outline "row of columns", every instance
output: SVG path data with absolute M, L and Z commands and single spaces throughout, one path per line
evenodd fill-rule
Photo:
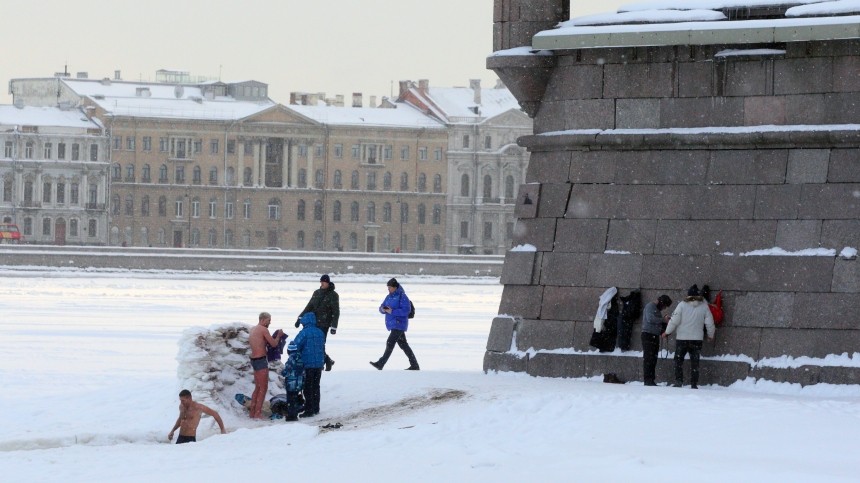
M 283 141 L 281 171 L 281 188 L 298 186 L 298 151 L 299 145 L 295 140 L 285 139 Z M 265 163 L 269 154 L 267 140 L 263 139 L 253 140 L 251 163 L 251 185 L 255 187 L 265 186 Z M 314 144 L 308 144 L 306 168 L 307 176 L 306 183 L 311 184 L 314 171 Z M 243 154 L 238 159 L 238 186 L 244 186 L 245 160 Z

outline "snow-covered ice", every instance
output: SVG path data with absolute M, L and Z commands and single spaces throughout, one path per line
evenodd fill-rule
M 403 371 L 408 363 L 399 348 L 381 373 L 366 364 L 381 354 L 386 333 L 376 308 L 384 295 L 387 277 L 333 276 L 341 297 L 342 317 L 337 335 L 329 337 L 329 351 L 337 362 L 332 372 L 323 374 L 321 415 L 296 423 L 252 423 L 236 405 L 218 407 L 230 434 L 219 435 L 211 418 L 203 419 L 196 444 L 170 445 L 165 439 L 177 416 L 177 357 L 181 335 L 188 328 L 234 323 L 254 323 L 260 310 L 273 313 L 272 329 L 283 327 L 294 337 L 293 321 L 317 285 L 318 274 L 189 274 L 177 272 L 148 272 L 0 269 L 0 341 L 2 393 L 0 399 L 0 466 L 4 482 L 66 481 L 248 481 L 269 478 L 333 482 L 472 481 L 705 481 L 857 481 L 860 422 L 860 387 L 740 382 L 730 387 L 704 387 L 699 390 L 604 384 L 596 380 L 546 379 L 517 374 L 482 374 L 481 369 L 487 334 L 503 289 L 496 279 L 398 277 L 418 309 L 407 334 L 423 368 L 421 372 Z M 323 430 L 318 426 L 341 422 L 341 430 Z

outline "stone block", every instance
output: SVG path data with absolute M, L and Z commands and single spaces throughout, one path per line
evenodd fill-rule
M 659 184 L 663 185 L 700 184 L 702 179 L 707 176 L 710 157 L 709 152 L 702 150 L 644 150 L 640 151 L 622 151 L 618 153 L 616 170 L 615 183 L 620 184 Z
M 754 149 L 756 150 L 722 150 L 712 151 L 711 168 L 708 173 L 707 179 L 708 183 L 737 185 L 752 184 L 781 184 L 785 182 L 785 176 L 788 157 L 788 150 L 780 150 Z
M 744 362 L 732 361 L 701 359 L 699 367 L 700 373 L 698 382 L 700 386 L 707 385 L 715 385 L 728 386 L 739 380 L 746 379 L 750 372 L 750 365 Z M 657 378 L 657 382 L 663 381 L 670 385 L 674 382 L 674 363 L 673 359 L 664 359 L 660 358 L 658 362 L 657 370 L 656 374 Z M 690 363 L 688 357 L 683 364 L 684 381 L 685 389 L 688 389 L 690 384 Z
M 541 183 L 566 181 L 565 178 L 570 170 L 571 158 L 571 153 L 567 151 L 555 151 L 551 152 L 535 152 L 531 153 L 526 175 L 526 183 Z
M 856 367 L 822 366 L 819 370 L 820 374 L 819 383 L 836 384 L 851 384 L 853 385 L 860 384 L 860 368 Z
M 693 217 L 701 198 L 697 193 L 700 188 L 696 186 L 672 185 L 616 185 L 609 187 L 610 196 L 616 201 L 616 208 L 610 217 L 624 219 L 681 219 Z
M 573 378 L 590 377 L 589 356 L 569 354 L 538 353 L 529 359 L 528 372 L 529 375 L 539 377 Z
M 770 186 L 760 186 L 756 187 L 755 200 L 755 211 L 754 216 L 756 220 L 769 219 L 796 219 L 800 208 L 801 192 L 801 185 L 774 185 Z
M 787 175 L 786 176 L 786 182 L 792 184 L 819 183 L 823 183 L 827 181 L 829 164 L 831 156 L 831 151 L 827 149 L 798 149 L 789 151 Z
M 744 112 L 744 126 L 773 125 L 782 125 L 786 124 L 786 100 L 784 96 L 761 96 L 759 97 L 745 97 L 743 106 Z
M 787 292 L 749 292 L 747 293 L 734 293 L 730 296 L 726 295 L 726 299 L 731 301 L 724 306 L 724 311 L 726 318 L 726 324 L 735 327 L 760 328 L 788 328 L 793 320 L 795 301 L 795 294 Z M 746 354 L 755 358 L 756 354 Z
M 548 101 L 540 103 L 538 110 L 534 118 L 533 125 L 534 134 L 540 134 L 550 132 L 562 131 L 566 129 L 566 119 L 567 113 L 565 101 Z
M 538 212 L 540 217 L 545 218 L 558 218 L 563 217 L 567 208 L 571 185 L 568 183 L 557 183 L 543 183 L 540 190 L 539 207 Z
M 490 371 L 499 372 L 526 372 L 528 365 L 528 355 L 521 358 L 513 354 L 503 353 L 499 353 L 487 351 L 484 356 L 483 365 L 483 369 L 485 373 Z
M 507 352 L 511 350 L 513 342 L 513 336 L 516 325 L 516 320 L 512 317 L 495 317 L 492 322 L 490 332 L 487 343 L 486 350 L 496 352 Z
M 831 150 L 829 169 L 825 170 L 826 181 L 840 183 L 853 183 L 860 182 L 860 150 L 855 149 L 835 149 Z M 819 181 L 820 184 L 825 181 Z
M 822 222 L 819 220 L 784 220 L 778 222 L 776 237 L 776 246 L 789 251 L 796 251 L 811 248 L 818 248 L 820 240 Z
M 860 249 L 860 220 L 824 220 L 822 224 L 821 247 L 837 249 L 837 254 L 843 247 L 854 247 Z
M 775 382 L 798 384 L 805 386 L 819 383 L 821 366 L 803 366 L 796 368 L 787 368 L 763 367 L 759 366 L 752 369 L 751 376 L 758 380 L 763 380 Z
M 560 252 L 599 253 L 604 252 L 607 237 L 607 233 L 609 221 L 604 219 L 560 219 L 557 223 L 556 237 L 553 251 Z
M 569 177 L 569 181 L 573 183 L 609 183 L 614 181 L 617 161 L 617 153 L 609 151 L 576 151 L 571 154 Z M 557 176 L 563 172 L 559 171 L 556 175 Z
M 854 124 L 860 122 L 860 107 L 856 101 L 857 97 L 857 93 L 829 93 L 824 95 L 824 110 L 826 114 L 825 119 L 825 124 Z
M 544 287 L 539 286 L 506 285 L 503 290 L 499 311 L 500 315 L 516 316 L 524 318 L 538 318 L 540 312 L 544 294 Z
M 809 184 L 801 185 L 801 194 L 800 205 L 798 209 L 798 217 L 802 219 L 860 219 L 860 184 L 842 183 L 838 184 Z
M 686 288 L 698 281 L 711 280 L 711 256 L 653 255 L 643 256 L 641 282 L 640 287 L 647 289 L 652 289 L 667 293 L 672 298 L 677 300 L 680 295 L 671 292 L 686 293 Z
M 592 254 L 589 263 L 587 279 L 587 285 L 595 287 L 641 287 L 642 255 Z
M 717 64 L 718 69 L 723 69 L 722 83 L 723 81 L 722 91 L 724 96 L 761 96 L 771 94 L 770 90 L 773 78 L 772 61 L 750 60 L 734 60 L 728 59 Z
M 567 218 L 612 218 L 617 212 L 617 208 L 618 202 L 612 187 L 607 185 L 599 185 L 573 184 L 568 206 L 565 216 Z
M 557 22 L 569 19 L 569 6 L 564 2 L 559 1 L 549 2 L 536 2 L 529 0 L 506 0 L 503 2 L 495 2 L 502 3 L 500 15 L 500 19 L 506 19 L 510 21 L 526 21 L 530 22 L 543 21 L 553 21 Z
M 553 320 L 584 321 L 593 322 L 600 296 L 608 287 L 599 288 L 581 287 L 561 287 L 547 286 L 544 290 L 543 305 L 541 309 L 540 319 Z
M 757 359 L 761 342 L 761 333 L 762 329 L 746 327 L 732 327 L 724 326 L 717 329 L 714 341 L 705 339 L 703 343 L 702 355 L 706 357 L 725 355 L 733 355 L 737 356 L 742 355 Z
M 825 109 L 825 96 L 822 94 L 806 94 L 804 95 L 794 95 L 785 97 L 785 108 L 786 118 L 785 123 L 790 125 L 793 124 L 801 125 L 808 124 L 826 124 L 829 113 Z
M 572 347 L 574 339 L 574 323 L 570 321 L 530 320 L 523 320 L 516 332 L 516 339 L 517 349 L 521 351 L 527 351 L 531 348 L 538 350 L 549 350 Z
M 650 63 L 629 63 L 625 64 L 608 64 L 604 66 L 604 74 L 603 97 L 611 99 L 620 98 L 656 98 L 671 97 L 673 93 L 673 66 L 669 63 L 654 64 Z
M 611 129 L 615 128 L 615 103 L 613 99 L 585 99 L 583 100 L 577 100 L 561 101 L 564 105 L 564 112 L 565 120 L 564 129 L 568 130 L 575 129 Z
M 660 220 L 658 224 L 654 252 L 656 254 L 700 255 L 717 254 L 734 250 L 733 240 L 737 233 L 737 221 L 729 220 L 714 220 L 704 221 L 682 220 Z
M 579 64 L 567 66 L 559 66 L 554 69 L 548 83 L 543 100 L 555 101 L 577 99 L 598 99 L 602 97 L 603 74 L 603 67 L 596 65 Z
M 789 95 L 833 92 L 833 62 L 831 57 L 815 57 L 813 58 L 790 58 L 773 60 L 774 77 L 773 82 L 774 95 Z
M 556 218 L 538 218 L 536 219 L 521 219 L 517 220 L 514 232 L 514 245 L 530 244 L 536 247 L 537 251 L 552 251 L 555 234 Z
M 860 57 L 853 55 L 846 55 L 833 58 L 833 82 L 832 89 L 836 92 L 856 92 L 860 91 L 860 83 L 857 82 L 860 77 Z
M 658 99 L 617 99 L 615 116 L 616 120 L 616 127 L 619 129 L 651 129 L 659 127 L 659 110 L 660 104 Z
M 505 254 L 505 259 L 500 280 L 503 285 L 531 285 L 533 278 L 533 274 L 535 267 L 537 252 L 519 251 L 507 251 Z
M 606 250 L 619 251 L 623 251 L 642 254 L 650 254 L 654 252 L 657 224 L 651 220 L 611 220 L 609 223 L 608 234 L 606 242 Z
M 712 273 L 713 287 L 719 287 L 728 291 L 772 291 L 829 292 L 833 271 L 833 259 L 829 257 L 809 256 L 718 256 L 713 259 L 714 267 L 720 267 Z
M 537 215 L 540 199 L 541 185 L 536 183 L 531 183 L 527 184 L 521 184 L 518 191 L 517 200 L 515 210 L 515 215 L 518 219 L 535 218 Z
M 661 118 L 660 123 L 660 128 L 677 128 L 711 126 L 740 126 L 744 124 L 744 116 L 743 111 L 744 103 L 743 98 L 722 98 L 714 97 L 710 98 L 661 98 L 660 114 Z
M 589 345 L 594 330 L 593 321 L 575 321 L 574 326 L 573 347 L 575 350 L 584 351 L 593 350 L 594 348 Z M 594 311 L 596 312 L 597 301 L 594 301 Z M 593 319 L 596 314 L 590 314 L 592 319 Z
M 678 64 L 678 96 L 695 98 L 710 97 L 715 94 L 714 81 L 714 70 L 712 62 L 682 62 Z
M 778 357 L 785 355 L 796 357 L 806 356 L 816 358 L 822 358 L 832 354 L 852 353 L 857 351 L 857 347 L 860 346 L 860 331 L 852 330 L 808 329 L 763 329 L 760 358 Z
M 777 220 L 739 220 L 738 225 L 733 242 L 733 248 L 735 253 L 743 253 L 755 250 L 771 248 L 775 246 L 777 224 Z
M 543 255 L 540 283 L 541 285 L 556 286 L 585 286 L 589 260 L 589 255 L 584 253 L 572 253 L 548 252 Z
M 860 330 L 860 296 L 854 293 L 797 293 L 791 324 L 791 328 L 812 329 L 845 329 Z
M 845 260 L 838 257 L 834 263 L 834 267 L 832 285 L 832 291 L 840 293 L 850 293 L 855 294 L 860 293 L 860 263 L 857 259 L 851 260 Z
M 687 201 L 695 205 L 690 208 L 690 219 L 730 219 L 743 220 L 754 218 L 756 198 L 756 190 L 762 187 L 753 185 L 712 185 L 699 188 Z

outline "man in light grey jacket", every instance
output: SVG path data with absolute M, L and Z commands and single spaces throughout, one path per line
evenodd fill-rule
M 697 285 L 693 285 L 688 291 L 687 296 L 675 309 L 670 319 L 663 337 L 676 332 L 676 341 L 674 361 L 675 382 L 672 387 L 683 387 L 683 364 L 686 354 L 690 353 L 691 369 L 691 385 L 692 389 L 698 389 L 699 367 L 699 362 L 702 343 L 706 329 L 709 340 L 713 340 L 715 335 L 715 326 L 709 307 L 700 294 Z

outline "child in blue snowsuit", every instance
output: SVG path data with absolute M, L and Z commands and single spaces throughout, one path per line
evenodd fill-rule
M 300 322 L 303 327 L 294 340 L 297 350 L 300 354 L 304 368 L 304 394 L 305 402 L 304 411 L 298 416 L 301 418 L 312 417 L 320 412 L 320 382 L 322 370 L 324 365 L 325 341 L 323 334 L 318 327 L 314 312 L 307 312 L 301 316 Z
M 291 341 L 287 346 L 288 357 L 282 374 L 285 380 L 285 385 L 287 393 L 287 410 L 286 421 L 296 421 L 299 412 L 302 408 L 303 404 L 300 400 L 300 394 L 303 389 L 304 383 L 304 367 L 301 355 L 295 342 Z

